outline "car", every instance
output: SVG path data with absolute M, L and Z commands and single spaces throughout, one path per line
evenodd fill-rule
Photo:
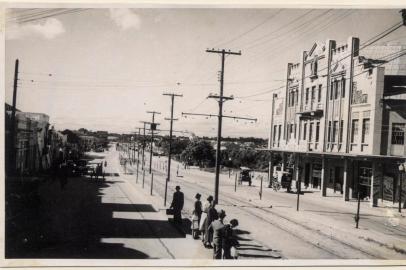
M 248 182 L 250 187 L 252 183 L 252 179 L 251 172 L 252 170 L 249 168 L 245 167 L 241 167 L 240 170 L 241 170 L 239 174 L 239 183 L 242 184 L 242 182 Z
M 87 173 L 87 160 L 83 159 L 81 159 L 76 162 L 76 171 L 80 174 L 82 175 Z
M 76 176 L 78 175 L 77 166 L 73 160 L 67 160 L 65 165 L 67 169 L 68 176 Z

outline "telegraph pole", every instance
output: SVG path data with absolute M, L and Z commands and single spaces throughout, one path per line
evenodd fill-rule
M 16 135 L 16 111 L 17 91 L 18 75 L 19 65 L 19 61 L 20 60 L 16 59 L 15 64 L 14 82 L 13 89 L 13 101 L 12 106 L 11 123 L 10 142 L 9 151 L 10 171 L 8 171 L 12 174 L 14 174 L 16 169 L 16 149 L 15 145 Z
M 151 113 L 152 115 L 152 122 L 150 123 L 151 135 L 151 139 L 150 154 L 150 158 L 149 171 L 150 175 L 152 171 L 152 162 L 153 150 L 153 146 L 154 130 L 156 129 L 156 125 L 159 125 L 153 121 L 155 121 L 155 114 L 161 114 L 160 112 L 154 111 L 147 111 L 147 113 Z
M 220 50 L 208 49 L 205 51 L 209 53 L 214 53 L 221 54 L 221 63 L 220 86 L 220 92 L 219 96 L 212 95 L 208 97 L 218 99 L 219 106 L 218 123 L 218 130 L 217 141 L 216 156 L 215 167 L 216 165 L 215 174 L 216 172 L 215 179 L 215 196 L 214 200 L 216 204 L 218 203 L 219 185 L 220 163 L 220 156 L 221 158 L 220 152 L 221 144 L 222 124 L 222 120 L 223 102 L 233 99 L 232 97 L 227 97 L 223 96 L 224 79 L 224 75 L 225 55 L 241 55 L 241 51 L 239 52 L 235 52 L 227 51 L 224 49 Z
M 168 93 L 164 93 L 163 95 L 172 97 L 171 98 L 171 117 L 169 118 L 165 118 L 165 120 L 170 120 L 170 132 L 169 145 L 168 160 L 167 177 L 165 183 L 164 203 L 164 206 L 166 206 L 167 195 L 167 191 L 168 183 L 170 180 L 171 160 L 172 141 L 173 125 L 173 121 L 179 120 L 174 118 L 173 119 L 174 103 L 174 98 L 177 97 L 183 97 L 183 95 L 181 94 Z
M 145 156 L 145 136 L 146 136 L 145 132 L 146 128 L 146 124 L 150 123 L 149 122 L 141 121 L 141 124 L 142 122 L 144 126 L 143 127 L 143 133 L 142 150 L 142 170 L 144 170 Z

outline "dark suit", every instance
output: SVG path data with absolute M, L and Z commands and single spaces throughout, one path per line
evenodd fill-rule
M 173 199 L 170 207 L 174 209 L 174 220 L 176 223 L 180 223 L 182 222 L 181 211 L 183 209 L 184 203 L 184 194 L 181 192 L 180 191 L 176 191 L 173 195 Z

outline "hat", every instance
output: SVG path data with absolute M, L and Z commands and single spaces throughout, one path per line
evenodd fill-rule
M 176 186 L 175 188 L 176 190 L 180 190 L 180 186 Z
M 201 194 L 199 193 L 198 192 L 195 196 L 196 199 L 201 198 Z
M 207 201 L 211 202 L 212 200 L 213 202 L 213 196 L 209 195 L 211 196 L 208 196 Z
M 218 213 L 219 218 L 223 218 L 227 215 L 226 214 L 224 210 L 220 210 Z
M 230 224 L 234 227 L 238 226 L 239 224 L 238 220 L 236 219 L 232 219 L 231 221 L 230 219 Z

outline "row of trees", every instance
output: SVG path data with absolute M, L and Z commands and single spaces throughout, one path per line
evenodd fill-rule
M 270 153 L 267 151 L 260 151 L 256 149 L 263 145 L 263 139 L 258 139 L 254 142 L 247 144 L 248 141 L 241 142 L 236 138 L 234 143 L 229 140 L 221 146 L 221 165 L 231 168 L 238 168 L 243 166 L 258 170 L 267 170 L 270 158 Z M 172 154 L 174 158 L 190 165 L 202 167 L 212 167 L 215 163 L 215 156 L 216 152 L 210 141 L 204 139 L 175 138 L 172 143 Z M 169 151 L 169 138 L 164 136 L 158 146 L 162 149 L 165 155 L 167 155 Z M 274 154 L 273 158 L 273 162 L 279 162 L 281 158 Z

